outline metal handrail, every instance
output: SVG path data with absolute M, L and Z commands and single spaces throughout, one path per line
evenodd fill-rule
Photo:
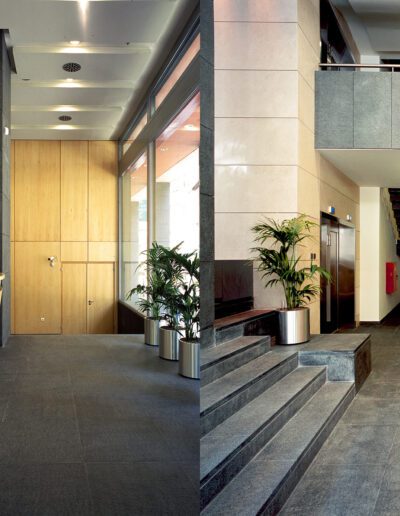
M 362 64 L 356 63 L 358 64 L 344 63 L 343 64 L 337 63 L 320 63 L 319 66 L 320 68 L 324 67 L 339 68 L 354 68 L 358 69 L 365 68 L 384 68 L 391 69 L 391 71 L 394 71 L 394 69 L 400 69 L 400 64 Z

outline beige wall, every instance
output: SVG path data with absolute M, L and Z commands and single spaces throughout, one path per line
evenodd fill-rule
M 215 0 L 215 165 L 216 259 L 247 259 L 252 242 L 251 226 L 265 216 L 281 219 L 305 213 L 316 221 L 320 221 L 320 210 L 326 211 L 328 205 L 335 205 L 339 218 L 351 214 L 357 226 L 359 205 L 358 188 L 314 150 L 314 74 L 319 62 L 319 13 L 317 0 Z M 282 293 L 279 289 L 266 291 L 255 270 L 255 307 L 276 307 L 282 305 Z M 308 259 L 311 252 L 316 252 L 319 258 L 319 239 L 317 230 L 314 241 L 301 252 L 304 259 Z M 319 332 L 319 302 L 314 302 L 311 307 L 313 332 Z
M 385 202 L 385 191 L 378 187 L 361 187 L 360 192 L 360 218 L 361 222 L 360 241 L 361 255 L 360 282 L 363 295 L 360 304 L 360 320 L 365 321 L 379 322 L 400 302 L 400 289 L 390 295 L 386 293 L 386 262 L 395 262 L 400 271 L 400 260 L 396 253 L 397 229 L 393 229 L 391 218 L 393 213 L 390 202 Z

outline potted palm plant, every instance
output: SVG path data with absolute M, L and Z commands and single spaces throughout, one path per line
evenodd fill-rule
M 181 336 L 179 343 L 179 373 L 183 376 L 195 379 L 200 379 L 200 346 L 199 333 L 200 289 L 199 281 L 200 271 L 200 261 L 197 252 L 185 253 L 181 253 L 178 248 L 174 248 L 169 254 L 170 259 L 180 272 L 177 280 L 178 294 L 174 297 L 174 301 L 178 317 L 175 323 L 175 328 Z
M 147 274 L 147 284 L 139 284 L 128 292 L 127 299 L 130 299 L 134 294 L 139 296 L 138 304 L 140 308 L 146 315 L 144 326 L 145 326 L 145 343 L 152 346 L 159 346 L 159 331 L 163 305 L 164 281 L 163 270 L 161 266 L 163 255 L 163 249 L 155 242 L 150 249 L 144 251 L 145 260 L 139 264 L 138 269 L 144 268 Z
M 179 327 L 179 309 L 180 283 L 182 279 L 182 272 L 181 268 L 174 259 L 175 254 L 182 244 L 180 244 L 172 249 L 161 246 L 162 252 L 162 257 L 160 265 L 163 277 L 163 290 L 162 294 L 164 311 L 162 317 L 166 324 L 160 327 L 159 354 L 160 358 L 175 361 L 179 360 L 179 334 L 177 330 Z
M 312 261 L 302 268 L 302 257 L 296 254 L 297 249 L 303 245 L 304 240 L 312 238 L 311 230 L 319 225 L 308 219 L 303 215 L 280 222 L 268 218 L 251 229 L 255 234 L 255 240 L 259 245 L 252 249 L 258 262 L 258 269 L 266 281 L 265 287 L 280 285 L 283 289 L 286 303 L 285 307 L 278 310 L 280 335 L 280 344 L 298 344 L 306 342 L 310 339 L 310 322 L 309 309 L 306 305 L 321 292 L 321 286 L 315 281 L 322 277 L 330 282 L 330 273 Z

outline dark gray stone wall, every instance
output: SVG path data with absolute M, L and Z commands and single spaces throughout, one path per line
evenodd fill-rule
M 0 315 L 1 345 L 5 345 L 10 334 L 11 319 L 10 310 L 10 295 L 11 291 L 10 278 L 10 135 L 5 135 L 5 127 L 11 128 L 11 69 L 3 32 L 0 33 L 1 45 L 0 78 L 1 82 L 0 89 L 0 105 L 2 117 L 0 141 L 1 155 L 1 168 L 0 172 L 1 182 L 1 195 L 0 199 L 1 207 L 1 217 L 0 224 L 1 228 L 0 263 L 0 270 L 7 275 L 3 284 L 3 294 Z
M 201 130 L 200 137 L 200 268 L 201 305 L 200 316 L 201 338 L 201 347 L 208 347 L 214 345 L 214 334 L 213 325 L 215 316 L 214 311 L 214 31 L 213 0 L 200 0 L 200 27 L 201 39 L 200 62 L 200 94 L 201 98 L 200 117 Z
M 400 74 L 388 72 L 375 72 L 317 71 L 316 76 L 315 147 L 319 149 L 381 149 L 400 148 Z

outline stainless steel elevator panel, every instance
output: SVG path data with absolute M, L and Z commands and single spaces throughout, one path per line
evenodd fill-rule
M 340 222 L 339 225 L 339 264 L 338 268 L 339 272 L 338 292 L 339 300 L 339 328 L 350 327 L 354 326 L 355 314 L 355 228 L 344 223 Z
M 355 239 L 355 231 L 353 226 L 332 216 L 321 214 L 321 265 L 330 272 L 332 279 L 330 283 L 322 279 L 321 284 L 322 289 L 321 300 L 321 333 L 331 333 L 342 327 L 354 326 L 354 293 Z

